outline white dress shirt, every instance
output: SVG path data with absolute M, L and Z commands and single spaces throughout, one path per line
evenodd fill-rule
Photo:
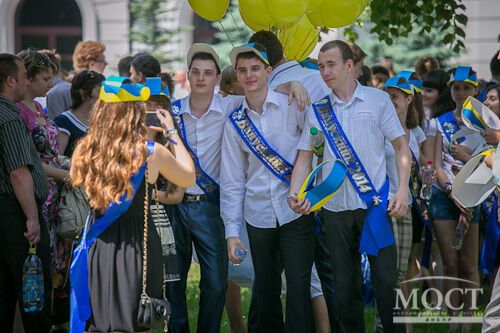
M 331 89 L 326 85 L 322 79 L 319 71 L 302 67 L 297 61 L 288 61 L 274 68 L 268 80 L 270 89 L 274 89 L 281 84 L 293 81 L 297 81 L 301 83 L 307 91 L 310 97 L 311 102 L 317 101 L 323 98 L 327 95 L 331 93 Z
M 386 160 L 387 174 L 390 180 L 390 184 L 389 199 L 394 196 L 398 188 L 398 178 L 397 167 L 396 154 L 391 142 L 386 140 L 385 146 L 386 152 Z M 420 146 L 426 139 L 424 132 L 419 126 L 409 130 L 409 147 L 411 151 L 417 160 L 417 162 L 420 155 Z M 408 205 L 411 205 L 413 200 L 410 191 L 408 191 Z
M 281 226 L 300 217 L 290 209 L 286 201 L 289 191 L 289 187 L 274 175 L 251 151 L 238 134 L 230 120 L 225 125 L 222 147 L 221 172 L 221 216 L 225 224 L 226 238 L 233 237 L 239 237 L 240 228 L 244 221 L 255 227 L 262 228 L 275 228 L 278 224 Z M 294 164 L 298 153 L 297 146 L 306 117 L 306 112 L 299 112 L 295 103 L 288 105 L 288 99 L 286 95 L 276 93 L 269 89 L 264 103 L 263 112 L 260 114 L 250 109 L 246 101 L 243 102 L 243 108 L 246 108 L 248 116 L 270 146 L 280 155 L 291 164 Z
M 230 113 L 236 109 L 244 100 L 244 96 L 235 96 L 231 95 L 226 97 L 219 95 L 214 95 L 207 112 L 199 118 L 192 115 L 189 102 L 190 96 L 181 99 L 181 106 L 180 113 L 183 118 L 185 131 L 188 145 L 198 158 L 201 167 L 212 179 L 218 183 L 220 182 L 220 163 L 222 138 L 224 130 L 224 126 Z M 194 194 L 204 194 L 203 190 L 196 184 L 192 187 L 187 189 L 185 193 Z
M 405 134 L 389 96 L 386 92 L 372 87 L 365 87 L 358 83 L 351 99 L 347 102 L 342 101 L 333 93 L 329 94 L 334 112 L 348 139 L 357 154 L 376 189 L 380 189 L 385 182 L 386 174 L 385 139 L 391 141 Z M 365 204 L 356 191 L 347 177 L 338 191 L 323 207 L 328 210 L 336 212 L 367 208 Z M 313 109 L 308 113 L 305 129 L 302 134 L 298 148 L 302 150 L 312 150 L 311 143 L 311 136 L 309 130 L 313 126 L 321 130 Z M 329 144 L 325 142 L 323 161 L 333 161 L 322 168 L 322 178 L 326 179 L 336 158 Z

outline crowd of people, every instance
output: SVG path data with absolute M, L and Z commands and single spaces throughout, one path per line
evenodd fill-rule
M 477 152 L 477 147 L 463 146 L 452 135 L 466 129 L 461 115 L 464 102 L 475 96 L 500 119 L 500 56 L 498 50 L 490 61 L 491 81 L 481 81 L 472 67 L 459 65 L 445 71 L 432 56 L 419 58 L 413 69 L 396 73 L 389 58 L 370 68 L 363 63 L 367 55 L 358 45 L 336 40 L 323 44 L 317 58 L 299 62 L 285 59 L 282 45 L 271 31 L 258 31 L 244 45 L 233 48 L 228 56 L 232 65 L 221 69 L 219 56 L 209 44 L 194 43 L 186 56 L 187 72 L 163 73 L 161 63 L 147 52 L 120 59 L 116 76 L 103 77 L 105 45 L 95 41 L 78 42 L 73 55 L 74 72 L 66 73 L 55 50 L 26 49 L 17 54 L 0 54 L 0 300 L 0 331 L 49 332 L 141 332 L 156 326 L 142 314 L 146 305 L 154 307 L 168 299 L 169 311 L 152 310 L 170 332 L 190 332 L 186 294 L 188 275 L 193 259 L 200 264 L 199 307 L 196 332 L 219 332 L 224 308 L 228 314 L 231 332 L 413 332 L 411 323 L 393 321 L 398 287 L 406 298 L 413 288 L 434 288 L 444 294 L 454 288 L 468 288 L 464 282 L 495 285 L 483 330 L 497 333 L 500 292 L 495 276 L 500 262 L 498 236 L 494 255 L 481 251 L 491 225 L 499 222 L 497 213 L 489 214 L 486 207 L 465 208 L 453 195 L 453 183 L 458 172 Z M 76 241 L 59 234 L 61 193 L 66 185 L 85 191 L 90 213 Z M 26 312 L 22 306 L 24 261 L 31 246 L 35 246 L 44 270 L 45 305 L 41 312 Z M 345 179 L 319 210 L 311 211 L 315 203 L 299 194 L 308 175 L 321 161 L 328 161 L 316 175 L 316 185 L 342 175 L 334 167 L 336 160 L 345 166 Z M 450 293 L 450 303 L 444 304 L 437 293 L 430 293 L 430 303 L 456 317 L 473 314 L 473 294 Z M 369 262 L 376 312 L 376 327 L 365 327 L 364 314 L 367 292 L 362 272 L 362 255 Z M 421 198 L 422 170 L 430 165 L 434 168 L 431 198 Z M 500 130 L 488 129 L 477 136 L 493 148 L 500 142 Z M 252 288 L 248 315 L 242 308 L 240 287 Z M 446 277 L 450 279 L 430 279 L 422 286 L 405 282 L 420 276 Z M 450 246 L 458 229 L 465 230 L 460 248 Z M 450 330 L 471 331 L 471 323 L 453 323 Z M 282 294 L 286 300 L 283 314 Z

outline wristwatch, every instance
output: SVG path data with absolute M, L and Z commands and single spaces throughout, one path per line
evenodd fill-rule
M 448 195 L 450 195 L 450 194 L 452 191 L 452 184 L 450 183 L 446 183 L 444 188 L 444 192 Z

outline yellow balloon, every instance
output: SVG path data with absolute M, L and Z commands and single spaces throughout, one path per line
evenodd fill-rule
M 320 6 L 323 1 L 324 0 L 305 0 L 306 4 L 306 13 L 308 13 L 315 10 Z
M 306 11 L 306 2 L 303 0 L 267 0 L 266 5 L 269 13 L 274 20 L 276 24 L 282 24 L 286 25 L 295 23 Z
M 239 9 L 240 15 L 243 21 L 252 31 L 256 32 L 262 30 L 268 30 L 270 26 L 266 26 L 260 25 L 246 18 L 244 13 L 241 10 L 241 6 Z
M 307 13 L 307 16 L 309 20 L 313 25 L 317 27 L 321 27 L 325 26 L 322 19 L 321 14 L 319 10 L 314 10 L 312 11 Z M 324 0 L 326 1 L 328 0 Z
M 227 10 L 229 5 L 229 0 L 213 0 L 209 1 L 203 0 L 189 0 L 189 4 L 190 4 L 194 12 L 201 17 L 209 21 L 219 21 L 223 17 Z
M 317 26 L 325 26 L 329 28 L 336 28 L 348 25 L 355 21 L 363 11 L 367 4 L 367 0 L 324 0 L 317 9 L 310 13 L 307 14 L 313 24 Z M 321 22 L 318 19 L 318 14 L 321 18 Z M 320 25 L 316 23 L 321 23 Z
M 309 21 L 306 15 L 303 15 L 300 20 L 289 29 L 281 30 L 278 33 L 278 37 L 283 46 L 284 52 L 286 59 L 300 61 L 306 59 L 313 50 L 317 44 L 319 35 L 317 29 Z
M 265 26 L 267 27 L 273 25 L 274 20 L 270 15 L 267 9 L 266 4 L 266 0 L 239 0 L 239 7 L 240 13 L 242 13 L 247 20 L 256 24 L 260 26 Z

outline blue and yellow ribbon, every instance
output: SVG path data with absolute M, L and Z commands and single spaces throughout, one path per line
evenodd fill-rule
M 315 177 L 327 163 L 331 163 L 330 161 L 326 161 L 318 165 L 306 178 L 299 191 L 297 199 L 300 200 L 305 198 L 309 201 L 311 206 L 310 211 L 314 212 L 318 210 L 326 204 L 336 193 L 343 183 L 346 175 L 346 167 L 340 160 L 336 160 L 328 176 L 320 184 L 313 186 Z

